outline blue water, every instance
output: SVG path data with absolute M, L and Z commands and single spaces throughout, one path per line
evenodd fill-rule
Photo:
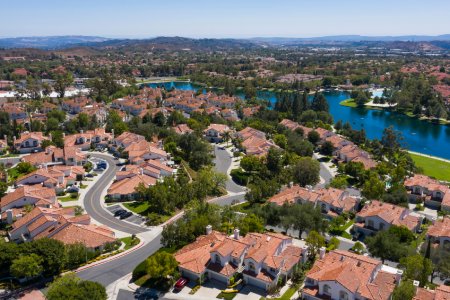
M 392 126 L 397 130 L 401 132 L 404 138 L 404 147 L 410 150 L 443 158 L 450 159 L 450 127 L 445 125 L 433 124 L 393 112 L 378 110 L 373 110 L 362 108 L 352 108 L 339 105 L 341 101 L 349 98 L 349 94 L 341 91 L 327 91 L 323 93 L 329 103 L 330 111 L 335 121 L 349 122 L 353 128 L 358 130 L 364 128 L 368 138 L 372 139 L 376 138 L 381 139 L 382 133 L 385 128 Z M 183 90 L 192 90 L 196 91 L 198 88 L 189 83 L 172 82 L 165 84 L 166 88 L 174 87 Z M 257 96 L 270 101 L 275 104 L 276 98 L 275 93 L 264 91 L 259 91 Z M 157 84 L 151 84 L 154 88 Z

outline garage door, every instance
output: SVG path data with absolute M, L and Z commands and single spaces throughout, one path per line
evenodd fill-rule
M 266 283 L 260 281 L 252 277 L 248 276 L 246 276 L 247 280 L 247 284 L 255 286 L 264 290 L 266 290 Z
M 222 276 L 219 274 L 215 272 L 210 271 L 208 272 L 209 274 L 209 278 L 212 279 L 213 279 L 228 285 L 228 281 L 226 277 Z

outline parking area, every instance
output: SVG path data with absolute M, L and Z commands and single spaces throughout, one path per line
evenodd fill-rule
M 140 216 L 133 213 L 133 215 L 125 219 L 123 219 L 123 221 L 127 221 L 133 223 L 137 225 L 142 225 L 142 224 L 145 220 Z M 117 204 L 109 206 L 106 207 L 106 209 L 114 215 L 115 212 L 121 209 L 124 209 L 121 205 Z M 117 217 L 118 219 L 120 218 L 118 217 Z

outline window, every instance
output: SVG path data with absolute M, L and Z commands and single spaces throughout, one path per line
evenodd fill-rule
M 379 230 L 384 230 L 385 226 L 385 224 L 384 223 L 380 223 L 379 226 Z
M 249 270 L 253 271 L 254 272 L 255 272 L 255 268 L 256 270 L 254 263 L 253 262 L 249 262 Z
M 215 262 L 220 264 L 221 262 L 220 257 L 217 253 L 215 256 Z
M 373 220 L 368 220 L 368 227 L 374 227 L 374 223 Z
M 340 291 L 339 296 L 339 300 L 348 300 L 348 296 L 347 292 L 344 291 Z
M 331 293 L 331 289 L 329 285 L 325 284 L 323 288 L 323 293 L 329 295 Z
M 26 141 L 25 144 L 26 147 L 29 147 L 29 141 Z

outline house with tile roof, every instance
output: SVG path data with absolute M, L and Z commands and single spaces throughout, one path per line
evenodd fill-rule
M 322 213 L 331 218 L 341 214 L 344 212 L 355 212 L 359 206 L 360 202 L 360 199 L 356 197 L 350 196 L 348 192 L 346 191 L 330 187 L 328 188 L 320 188 L 315 190 L 310 187 L 301 187 L 298 185 L 293 185 L 283 189 L 278 193 L 270 198 L 268 202 L 274 203 L 280 206 L 285 203 L 292 204 L 296 203 L 301 204 L 308 203 L 321 208 Z
M 450 190 L 449 186 L 427 176 L 419 174 L 415 174 L 414 176 L 410 177 L 405 180 L 404 185 L 407 190 L 410 200 L 414 202 L 419 202 L 423 201 L 427 206 L 437 209 L 441 208 L 442 210 L 450 211 Z
M 292 238 L 274 233 L 248 233 L 245 237 L 241 237 L 237 228 L 232 236 L 227 236 L 222 233 L 215 232 L 209 224 L 205 235 L 198 237 L 196 241 L 182 248 L 174 255 L 179 264 L 179 268 L 181 275 L 194 280 L 207 277 L 226 284 L 230 284 L 230 278 L 237 273 L 242 273 L 244 282 L 258 287 L 267 291 L 276 285 L 280 277 L 289 277 L 293 270 L 305 257 L 306 249 L 292 245 Z
M 129 172 L 126 174 L 122 174 L 123 171 L 119 171 L 116 175 L 116 179 L 107 190 L 107 197 L 114 201 L 127 201 L 136 199 L 138 195 L 136 189 L 139 185 L 143 185 L 144 187 L 148 187 L 156 184 L 157 180 L 155 177 L 145 174 L 143 168 L 139 168 L 136 172 Z
M 172 127 L 172 128 L 176 133 L 180 135 L 192 133 L 193 131 L 193 130 L 189 128 L 187 124 L 179 124 Z
M 116 241 L 115 235 L 113 231 L 107 227 L 91 224 L 89 215 L 84 215 L 76 216 L 74 208 L 49 208 L 35 207 L 32 211 L 27 214 L 13 223 L 12 228 L 8 233 L 10 240 L 17 242 L 25 242 L 46 237 L 61 241 L 65 244 L 83 243 L 87 248 L 94 250 L 102 250 L 106 244 L 112 243 Z
M 360 212 L 356 213 L 356 221 L 353 228 L 356 232 L 365 235 L 370 235 L 382 230 L 386 230 L 393 225 L 398 226 L 403 226 L 414 232 L 418 230 L 422 224 L 423 218 L 413 214 L 409 209 L 391 204 L 375 200 L 365 205 Z
M 104 128 L 95 128 L 97 129 L 85 131 L 81 130 L 80 129 L 80 133 L 71 135 L 64 135 L 64 147 L 73 147 L 77 148 L 81 150 L 89 150 L 92 146 L 96 148 L 106 148 L 109 142 L 113 137 L 113 133 L 107 133 Z
M 45 140 L 51 140 L 51 137 L 44 136 L 42 132 L 30 132 L 26 131 L 21 133 L 19 138 L 14 137 L 14 141 L 13 143 L 15 150 L 21 153 L 25 153 L 38 152 L 43 150 L 41 146 L 42 142 Z
M 81 166 L 87 163 L 87 155 L 79 149 L 75 147 L 71 147 L 67 146 L 63 149 L 52 146 L 47 146 L 43 152 L 33 153 L 22 157 L 21 161 L 30 163 L 35 166 L 39 166 L 43 167 L 53 165 L 57 165 L 64 164 L 70 166 Z
M 210 124 L 204 131 L 204 135 L 207 140 L 211 142 L 215 142 L 215 143 L 224 141 L 223 140 L 224 134 L 227 132 L 231 132 L 231 128 L 228 126 L 224 124 Z
M 427 288 L 423 288 L 416 286 L 415 285 L 416 292 L 415 290 L 415 295 L 412 300 L 446 300 L 450 299 L 450 287 L 445 285 L 439 285 L 433 290 Z
M 381 261 L 362 255 L 355 254 L 347 251 L 339 250 L 335 250 L 327 253 L 323 247 L 320 252 L 320 258 L 316 260 L 313 266 L 306 274 L 305 286 L 302 290 L 302 299 L 309 300 L 320 300 L 337 299 L 348 300 L 352 299 L 357 300 L 390 300 L 395 287 L 400 284 L 402 274 L 401 270 L 383 265 Z
M 259 130 L 249 127 L 247 127 L 242 130 L 236 133 L 235 138 L 240 141 L 241 149 L 244 150 L 247 155 L 266 156 L 269 150 L 269 149 L 273 147 L 278 148 L 278 146 L 270 140 L 266 139 L 266 134 Z
M 450 217 L 446 216 L 441 220 L 436 220 L 428 229 L 427 233 L 427 237 L 431 242 L 437 246 L 450 250 Z
M 0 213 L 4 213 L 8 210 L 15 208 L 21 208 L 28 205 L 34 206 L 47 207 L 49 208 L 54 207 L 59 207 L 54 189 L 38 185 L 34 185 L 30 186 L 22 186 L 8 193 L 0 199 Z
M 134 143 L 140 142 L 141 141 L 145 141 L 145 137 L 141 135 L 136 134 L 129 132 L 123 132 L 123 133 L 113 139 L 111 147 L 111 150 L 116 151 L 120 149 L 124 149 Z

